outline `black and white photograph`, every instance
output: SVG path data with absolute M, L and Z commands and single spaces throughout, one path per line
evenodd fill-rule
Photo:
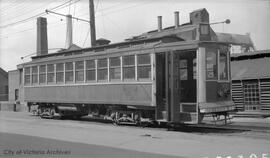
M 0 158 L 270 158 L 270 0 L 0 0 Z

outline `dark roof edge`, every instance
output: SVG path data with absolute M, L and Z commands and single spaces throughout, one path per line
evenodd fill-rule
M 122 46 L 132 44 L 148 42 L 153 42 L 161 40 L 167 38 L 172 38 L 176 39 L 180 41 L 183 41 L 183 39 L 176 36 L 164 36 L 162 37 L 152 38 L 142 39 L 131 41 L 127 41 L 123 42 L 115 43 L 108 45 L 97 46 L 95 47 L 84 48 L 76 50 L 69 50 L 61 52 L 53 53 L 48 54 L 40 56 L 35 56 L 31 58 L 34 59 L 35 59 L 48 57 L 58 55 L 63 55 L 69 53 L 83 52 L 88 51 L 101 49 L 106 48 L 115 48 L 119 46 Z
M 262 58 L 266 57 L 270 57 L 270 49 L 265 49 L 267 50 L 262 50 L 250 52 L 242 53 L 231 54 L 231 61 L 244 60 L 251 59 Z
M 4 77 L 8 78 L 8 73 L 4 70 L 1 68 L 0 67 L 0 72 Z

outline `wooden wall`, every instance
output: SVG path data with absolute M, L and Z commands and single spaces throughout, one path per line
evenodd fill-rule
M 261 100 L 261 110 L 270 110 L 270 79 L 262 79 L 264 80 L 260 80 L 260 85 L 259 83 L 261 94 L 260 93 Z
M 260 100 L 261 110 L 270 110 L 270 79 L 260 79 L 259 82 Z M 236 105 L 237 110 L 242 111 L 244 110 L 244 96 L 243 81 L 238 80 L 234 80 L 232 83 L 232 96 L 233 100 Z
M 240 111 L 244 110 L 244 106 L 243 104 L 244 100 L 242 99 L 244 99 L 243 86 L 241 81 L 233 81 L 232 84 L 232 89 L 231 91 L 233 100 L 236 106 L 236 108 L 239 112 Z

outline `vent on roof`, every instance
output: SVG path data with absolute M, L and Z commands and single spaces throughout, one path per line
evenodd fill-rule
M 199 9 L 194 11 L 190 13 L 190 22 L 193 24 L 205 23 L 209 23 L 209 15 L 206 9 L 204 7 L 203 9 Z
M 96 46 L 100 46 L 109 45 L 109 43 L 112 41 L 102 38 L 98 39 L 96 41 Z

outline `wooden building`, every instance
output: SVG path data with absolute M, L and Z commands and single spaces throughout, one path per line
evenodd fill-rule
M 232 96 L 235 103 L 238 111 L 265 111 L 270 110 L 270 69 L 269 71 L 270 65 L 270 50 L 263 50 L 259 51 L 249 52 L 244 53 L 234 54 L 231 55 L 231 64 L 232 86 Z

